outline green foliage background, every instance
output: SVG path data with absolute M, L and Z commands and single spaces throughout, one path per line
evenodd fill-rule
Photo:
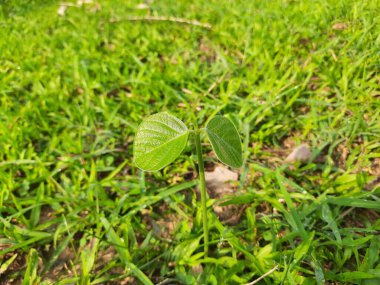
M 259 284 L 323 284 L 324 280 L 333 284 L 378 284 L 380 279 L 379 247 L 380 211 L 379 193 L 380 81 L 380 1 L 279 1 L 148 1 L 144 6 L 138 1 L 105 1 L 67 8 L 64 16 L 58 16 L 59 1 L 1 1 L 0 10 L 0 282 L 28 282 L 32 284 L 110 284 L 151 282 L 165 284 L 246 284 L 278 265 L 278 269 Z M 238 187 L 242 192 L 226 203 L 245 206 L 240 223 L 232 226 L 222 223 L 210 212 L 212 255 L 205 260 L 202 256 L 201 236 L 202 230 L 195 184 L 191 179 L 194 168 L 189 145 L 179 160 L 162 171 L 144 176 L 132 163 L 132 147 L 136 126 L 145 116 L 167 109 L 189 124 L 189 111 L 195 111 L 200 124 L 213 114 L 231 114 L 244 140 L 245 162 Z M 291 140 L 294 144 L 309 143 L 317 160 L 290 168 L 281 167 L 279 153 Z M 192 25 L 165 21 L 131 21 L 127 18 L 145 15 L 174 17 L 211 23 L 211 30 Z M 174 218 L 178 221 L 172 232 L 163 235 L 162 223 Z M 185 108 L 187 102 L 199 102 L 193 109 Z

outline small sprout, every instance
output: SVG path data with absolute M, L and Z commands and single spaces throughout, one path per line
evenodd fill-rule
M 174 116 L 165 112 L 161 112 L 150 116 L 143 120 L 139 127 L 138 127 L 134 143 L 134 161 L 139 168 L 146 171 L 156 171 L 161 169 L 173 162 L 182 152 L 187 143 L 189 134 L 191 132 L 195 133 L 195 141 L 198 164 L 200 185 L 204 235 L 205 257 L 208 253 L 208 235 L 207 212 L 206 202 L 207 197 L 205 184 L 204 165 L 201 143 L 200 142 L 200 131 L 196 125 L 194 131 L 190 131 L 183 122 Z M 237 130 L 232 122 L 227 118 L 220 116 L 214 116 L 204 128 L 218 159 L 225 164 L 231 167 L 237 168 L 243 165 L 241 140 Z

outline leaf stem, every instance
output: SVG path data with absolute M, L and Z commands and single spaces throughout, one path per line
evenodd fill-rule
M 207 212 L 207 196 L 205 178 L 204 163 L 203 159 L 201 142 L 200 137 L 200 132 L 196 125 L 195 134 L 195 139 L 196 149 L 198 161 L 198 168 L 200 184 L 201 200 L 202 217 L 203 221 L 204 241 L 204 253 L 206 258 L 208 255 L 208 247 L 209 239 L 208 241 L 209 233 L 208 229 Z

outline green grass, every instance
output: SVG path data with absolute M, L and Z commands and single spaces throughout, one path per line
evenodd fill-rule
M 255 280 L 276 266 L 276 270 L 257 284 L 380 284 L 380 187 L 380 1 L 279 1 L 154 1 L 145 9 L 137 9 L 138 1 L 100 1 L 97 12 L 94 4 L 68 8 L 64 16 L 57 15 L 59 1 L 1 0 L 0 8 L 0 284 L 197 284 L 243 284 Z M 244 139 L 246 155 L 237 194 L 224 202 L 245 208 L 239 224 L 231 225 L 220 222 L 209 206 L 210 254 L 206 259 L 203 255 L 201 206 L 192 177 L 195 168 L 189 155 L 194 146 L 189 144 L 182 157 L 159 173 L 141 173 L 132 162 L 132 145 L 136 126 L 149 114 L 166 110 L 192 125 L 188 114 L 196 109 L 183 107 L 198 101 L 196 114 L 201 124 L 214 114 L 231 114 Z M 309 143 L 317 160 L 288 168 L 281 164 L 278 154 L 288 141 Z M 212 29 L 171 21 L 129 21 L 128 17 L 148 15 L 174 17 L 212 24 Z M 164 232 L 167 221 L 176 221 L 174 228 Z

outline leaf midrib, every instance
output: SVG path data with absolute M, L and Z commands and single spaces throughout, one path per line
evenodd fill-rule
M 218 135 L 210 129 L 208 128 L 205 129 L 209 132 L 209 133 L 213 135 L 222 141 L 228 148 L 232 149 L 232 152 L 236 160 L 236 157 L 239 162 L 240 162 L 241 159 L 239 157 L 239 152 L 232 146 L 228 143 L 227 144 L 226 140 Z M 213 148 L 215 147 L 212 144 Z
M 147 155 L 148 155 L 157 150 L 164 147 L 168 144 L 175 140 L 176 140 L 186 135 L 188 135 L 189 131 L 187 129 L 187 131 L 178 136 L 174 137 L 171 139 L 165 142 L 157 147 L 154 148 L 149 151 L 145 152 L 143 152 Z M 138 158 L 137 158 L 134 160 L 138 160 Z

